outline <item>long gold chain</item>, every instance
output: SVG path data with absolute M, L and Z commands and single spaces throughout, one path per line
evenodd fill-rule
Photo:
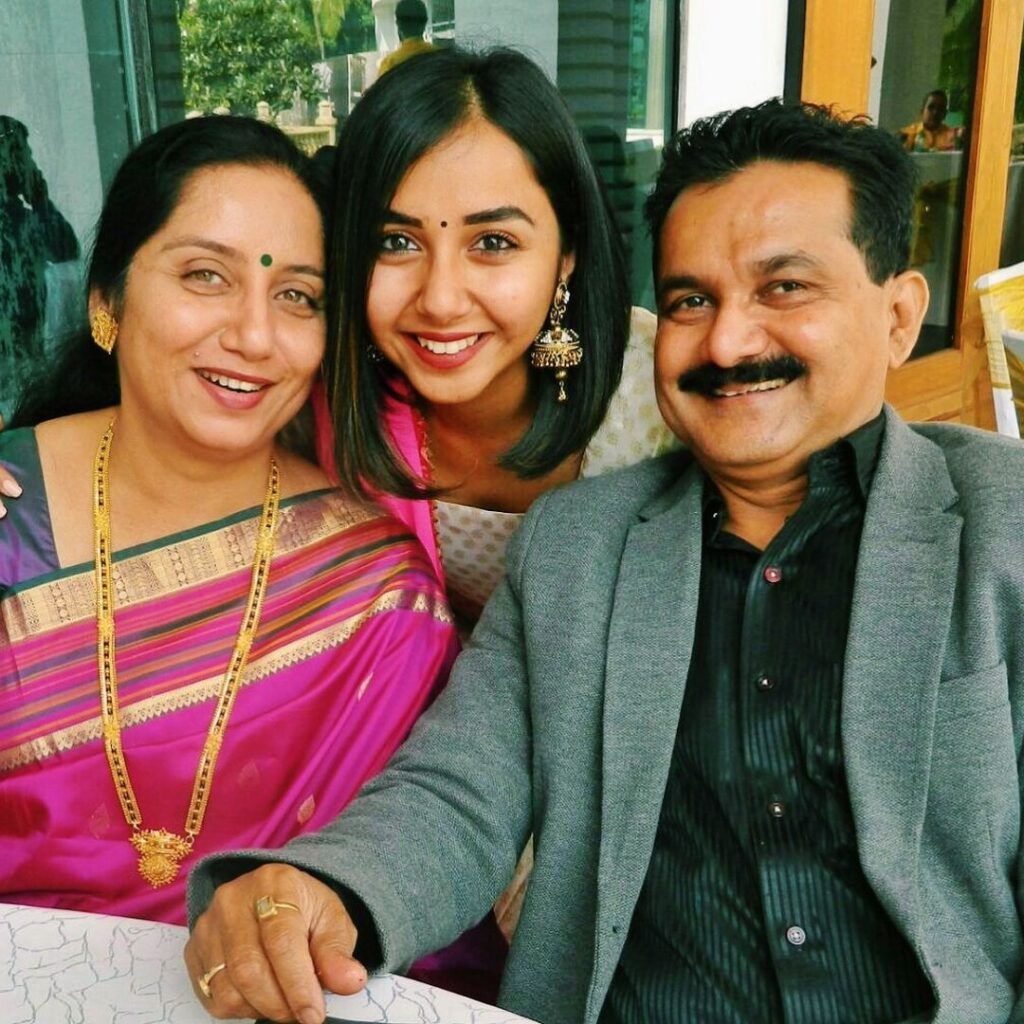
M 429 424 L 426 417 L 421 410 L 413 405 L 413 415 L 415 419 L 415 431 L 418 436 L 421 463 L 425 468 L 424 478 L 428 486 L 434 486 L 434 475 L 433 454 L 430 439 Z M 442 581 L 446 578 L 444 557 L 441 542 L 439 510 L 437 498 L 428 498 L 434 542 L 438 560 L 441 571 Z
M 139 854 L 139 873 L 155 888 L 169 883 L 178 875 L 181 860 L 190 852 L 203 824 L 220 747 L 258 625 L 269 575 L 279 508 L 279 475 L 276 461 L 272 458 L 258 532 L 249 593 L 234 649 L 219 690 L 217 704 L 198 763 L 183 836 L 164 830 L 143 830 L 140 810 L 128 773 L 122 745 L 117 686 L 109 490 L 109 459 L 115 423 L 113 419 L 99 443 L 94 464 L 94 498 L 93 513 L 97 615 L 97 661 L 100 687 L 104 745 L 111 774 L 126 821 L 133 831 L 131 841 Z

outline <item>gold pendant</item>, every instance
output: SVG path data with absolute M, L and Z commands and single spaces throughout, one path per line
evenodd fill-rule
M 154 888 L 158 888 L 169 883 L 175 879 L 180 869 L 179 862 L 190 852 L 192 843 L 164 829 L 158 830 L 142 830 L 135 832 L 131 838 L 132 844 L 140 854 L 139 871 L 143 878 Z

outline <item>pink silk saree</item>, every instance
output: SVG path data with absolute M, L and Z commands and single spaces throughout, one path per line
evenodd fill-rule
M 417 478 L 430 481 L 430 473 L 420 421 L 411 405 L 389 397 L 382 416 L 386 436 Z M 432 502 L 426 500 L 406 499 L 391 495 L 383 494 L 377 499 L 390 513 L 404 523 L 414 532 L 430 558 L 439 579 L 444 582 L 443 566 L 433 520 Z
M 218 761 L 203 829 L 175 882 L 155 890 L 139 876 L 135 851 L 112 783 L 101 740 L 95 657 L 95 606 L 91 564 L 44 572 L 20 581 L 8 578 L 19 561 L 37 571 L 39 559 L 24 553 L 47 549 L 48 513 L 16 502 L 0 536 L 0 900 L 183 923 L 186 872 L 200 855 L 225 848 L 276 847 L 329 821 L 384 764 L 445 678 L 456 649 L 455 631 L 439 584 L 422 550 L 400 523 L 332 492 L 318 492 L 284 502 L 261 622 Z M 226 520 L 115 556 L 117 660 L 125 755 L 146 828 L 164 828 L 181 835 L 199 754 L 247 596 L 258 508 Z M 34 494 L 43 488 L 31 465 L 8 457 L 16 431 L 0 439 L 0 455 Z
M 466 932 L 450 946 L 420 959 L 407 971 L 410 977 L 464 994 L 488 1003 L 494 1003 L 509 945 L 498 927 L 493 913 L 489 912 L 478 925 Z M 422 422 L 411 402 L 389 395 L 384 402 L 382 424 L 386 437 L 416 478 L 429 481 L 430 473 Z M 438 579 L 444 584 L 445 575 L 433 517 L 433 502 L 382 493 L 376 496 L 380 504 L 415 534 L 429 558 Z M 332 480 L 338 480 L 334 459 L 335 436 L 323 384 L 314 387 L 312 398 L 316 425 L 318 462 Z M 392 386 L 403 396 L 409 396 L 409 386 L 402 380 L 392 380 Z
M 386 438 L 416 478 L 427 481 L 430 475 L 421 421 L 410 401 L 389 395 L 384 398 L 382 425 Z M 429 500 L 404 498 L 382 492 L 375 495 L 375 500 L 414 533 L 428 556 L 439 580 L 444 584 L 445 577 L 433 519 L 433 504 Z M 317 456 L 320 466 L 333 482 L 339 482 L 334 456 L 335 436 L 323 384 L 316 384 L 311 397 L 315 415 Z M 402 396 L 409 396 L 409 388 L 404 379 L 391 380 L 391 386 Z

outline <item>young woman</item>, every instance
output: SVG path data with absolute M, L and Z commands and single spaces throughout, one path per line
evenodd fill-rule
M 418 56 L 393 69 L 369 90 L 347 121 L 336 156 L 334 226 L 329 244 L 327 375 L 341 477 L 351 487 L 382 495 L 393 511 L 414 527 L 445 579 L 450 599 L 471 625 L 503 571 L 504 544 L 534 498 L 550 487 L 658 454 L 673 442 L 655 407 L 652 369 L 653 315 L 630 307 L 622 245 L 601 185 L 572 117 L 547 76 L 523 55 L 503 49 L 477 55 L 450 48 Z
M 89 277 L 91 331 L 35 400 L 31 427 L 0 432 L 0 462 L 26 485 L 0 536 L 0 900 L 180 922 L 184 919 L 184 879 L 196 856 L 228 847 L 276 846 L 331 819 L 389 756 L 446 674 L 454 646 L 454 626 L 429 562 L 401 524 L 331 489 L 323 472 L 277 439 L 305 404 L 324 351 L 322 222 L 311 165 L 278 130 L 244 118 L 210 118 L 164 128 L 131 154 L 115 178 L 100 221 Z
M 549 488 L 659 454 L 674 443 L 657 410 L 653 388 L 654 316 L 630 308 L 623 248 L 602 186 L 571 115 L 548 77 L 524 55 L 505 49 L 476 54 L 448 48 L 409 59 L 380 79 L 364 96 L 346 123 L 334 161 L 334 224 L 329 241 L 327 384 L 336 442 L 332 447 L 321 430 L 321 463 L 336 460 L 342 481 L 353 491 L 375 496 L 416 532 L 441 576 L 464 633 L 471 628 L 504 570 L 504 546 L 534 498 Z M 505 943 L 488 920 L 452 949 L 418 964 L 417 976 L 492 1001 Z M 527 849 L 513 885 L 498 903 L 498 921 L 507 936 L 515 925 L 532 854 Z

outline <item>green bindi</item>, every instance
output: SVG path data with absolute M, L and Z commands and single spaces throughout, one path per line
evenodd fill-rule
M 260 256 L 260 263 L 265 267 L 271 267 L 273 260 L 271 254 L 265 253 Z

